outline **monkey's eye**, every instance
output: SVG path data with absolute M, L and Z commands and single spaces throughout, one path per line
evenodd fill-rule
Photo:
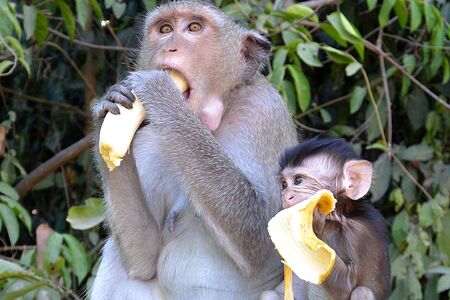
M 163 34 L 166 34 L 172 32 L 173 30 L 172 26 L 168 24 L 166 24 L 162 25 L 159 29 L 159 32 Z
M 303 177 L 301 176 L 296 176 L 294 180 L 294 184 L 297 185 L 301 184 L 303 181 Z
M 201 30 L 202 29 L 202 25 L 197 22 L 193 22 L 188 25 L 188 30 L 192 32 L 197 32 Z
M 282 179 L 281 184 L 283 190 L 287 188 L 287 186 L 288 186 L 286 181 L 284 179 L 283 181 Z

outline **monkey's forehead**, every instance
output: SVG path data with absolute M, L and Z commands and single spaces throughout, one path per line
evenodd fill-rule
M 227 23 L 231 21 L 230 17 L 214 6 L 205 2 L 199 1 L 173 1 L 158 7 L 154 10 L 148 13 L 146 17 L 145 24 L 145 28 L 148 28 L 157 22 L 158 20 L 171 18 L 176 17 L 188 16 L 195 15 L 200 15 L 208 19 L 213 22 L 219 27 L 223 27 Z

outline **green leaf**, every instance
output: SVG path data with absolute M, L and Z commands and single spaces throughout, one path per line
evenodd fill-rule
M 126 7 L 126 3 L 116 2 L 114 2 L 113 7 L 113 12 L 116 18 L 119 19 L 122 17 L 125 11 Z
M 375 8 L 377 4 L 377 0 L 366 0 L 369 12 L 370 11 L 371 11 Z
M 36 254 L 36 248 L 32 249 L 31 249 L 23 251 L 22 254 L 20 258 L 20 263 L 27 266 L 31 266 L 34 263 Z
M 16 55 L 17 53 L 18 58 L 23 58 L 24 56 L 24 52 L 22 46 L 18 40 L 14 37 L 10 36 L 8 36 L 4 38 L 10 46 L 16 50 Z
M 364 99 L 365 98 L 367 93 L 367 89 L 364 87 L 359 86 L 355 86 L 352 92 L 350 100 L 350 113 L 352 114 L 358 111 L 360 108 Z
M 2 218 L 6 227 L 9 239 L 12 245 L 15 245 L 19 237 L 19 225 L 16 217 L 11 209 L 5 205 L 1 203 L 0 204 L 0 215 Z
M 21 220 L 24 225 L 25 225 L 29 232 L 31 232 L 32 226 L 31 217 L 26 209 L 17 201 L 0 195 L 0 200 L 1 200 L 11 208 L 14 212 Z
M 96 19 L 103 20 L 104 18 L 103 13 L 101 8 L 97 0 L 89 0 L 89 3 L 94 13 L 94 15 L 98 18 Z
M 300 108 L 304 113 L 308 107 L 310 103 L 311 98 L 311 94 L 309 82 L 306 77 L 298 66 L 294 65 L 286 65 L 294 81 L 294 84 L 297 95 L 297 100 Z
M 18 299 L 25 295 L 34 290 L 36 290 L 45 286 L 48 286 L 49 284 L 47 280 L 43 280 L 35 282 L 29 284 L 24 287 L 10 292 L 3 296 L 2 300 L 13 300 Z
M 157 5 L 157 1 L 155 0 L 143 0 L 146 10 L 149 11 L 153 10 Z
M 443 228 L 445 228 L 448 230 L 442 230 L 441 232 L 437 233 L 436 242 L 437 248 L 438 246 L 439 251 L 446 255 L 449 260 L 450 258 L 450 230 L 447 229 L 450 228 L 450 213 L 448 210 L 444 216 L 443 216 L 442 220 L 442 224 Z
M 321 67 L 322 65 L 318 57 L 319 49 L 319 44 L 315 42 L 309 42 L 305 43 L 299 43 L 297 46 L 297 53 L 302 60 L 304 62 L 309 65 L 313 67 Z
M 385 194 L 389 187 L 392 171 L 392 163 L 389 159 L 388 155 L 385 153 L 378 158 L 374 164 L 373 182 L 371 186 L 370 190 L 372 194 L 372 202 L 378 201 Z
M 362 68 L 362 65 L 358 62 L 355 61 L 347 65 L 345 69 L 346 75 L 347 76 L 349 77 L 352 76 Z
M 46 15 L 42 12 L 39 10 L 37 10 L 36 25 L 35 31 L 34 33 L 36 40 L 38 44 L 42 44 L 46 39 L 48 35 L 49 31 L 48 30 L 48 19 Z
M 111 9 L 115 1 L 116 0 L 104 0 L 104 4 L 106 9 Z
M 405 201 L 403 196 L 402 191 L 400 188 L 396 188 L 390 193 L 389 197 L 389 201 L 394 202 L 395 204 L 395 210 L 396 212 L 400 210 L 402 208 Z
M 78 21 L 79 22 L 83 30 L 85 30 L 87 29 L 89 13 L 89 9 L 88 0 L 76 0 L 77 22 Z
M 71 41 L 73 41 L 73 40 L 75 36 L 75 20 L 72 12 L 69 6 L 65 1 L 61 0 L 56 0 L 57 4 L 63 17 L 65 26 Z
M 0 62 L 0 74 L 7 73 L 6 69 L 7 70 L 10 71 L 8 70 L 13 64 L 13 62 L 9 60 L 4 60 Z
M 437 267 L 432 267 L 431 269 L 427 270 L 427 274 L 446 274 L 450 275 L 450 267 L 439 266 Z
M 296 4 L 289 6 L 286 10 L 287 15 L 294 18 L 299 19 L 304 19 L 306 18 L 314 22 L 319 22 L 319 20 L 314 10 L 309 7 L 299 4 Z
M 69 209 L 68 216 L 66 219 L 71 225 L 73 229 L 85 230 L 93 227 L 101 223 L 105 218 L 105 209 L 103 200 L 99 198 L 90 198 L 86 200 L 86 205 L 77 206 L 73 206 Z
M 285 66 L 281 66 L 281 67 L 274 69 L 271 75 L 270 80 L 278 89 L 281 89 L 281 85 L 282 85 L 285 74 L 286 68 Z
M 411 18 L 410 21 L 410 31 L 413 32 L 420 26 L 422 19 L 422 15 L 420 7 L 418 0 L 411 0 L 410 3 Z
M 63 241 L 63 236 L 60 234 L 56 232 L 52 232 L 48 237 L 46 244 L 46 247 L 44 255 L 44 260 L 50 264 L 54 264 L 60 255 L 62 245 Z
M 418 145 L 413 145 L 402 151 L 398 152 L 398 157 L 404 160 L 411 161 L 427 161 L 433 158 L 434 151 L 433 147 L 430 146 L 425 144 L 416 144 Z
M 443 78 L 442 83 L 443 85 L 448 83 L 450 78 L 450 66 L 449 62 L 447 58 L 446 57 L 443 61 Z
M 408 73 L 412 74 L 415 68 L 416 64 L 416 60 L 415 56 L 410 54 L 407 54 L 403 56 L 403 66 L 406 70 Z M 405 96 L 408 92 L 411 84 L 410 80 L 405 76 L 402 77 L 401 96 Z
M 294 86 L 291 81 L 285 80 L 283 80 L 283 83 L 281 91 L 284 99 L 286 102 L 290 113 L 293 117 L 296 114 L 297 102 L 296 94 Z
M 440 293 L 446 291 L 450 289 L 450 275 L 447 274 L 440 277 L 437 284 L 437 292 Z
M 406 242 L 406 239 L 410 230 L 410 223 L 409 218 L 407 213 L 403 209 L 400 213 L 396 215 L 393 221 L 391 229 L 392 233 L 393 240 L 397 247 L 400 247 L 405 240 Z
M 389 20 L 389 15 L 392 9 L 396 3 L 396 0 L 383 0 L 382 6 L 381 7 L 380 12 L 378 16 L 378 21 L 380 26 L 383 27 L 386 25 Z
M 1 15 L 6 16 L 6 18 L 10 23 L 13 26 L 14 30 L 19 38 L 21 37 L 21 31 L 22 31 L 19 23 L 17 19 L 14 15 L 15 13 L 11 8 L 11 4 L 8 4 L 10 3 L 6 1 L 0 5 L 0 9 Z
M 13 187 L 6 183 L 2 182 L 0 182 L 0 193 L 1 193 L 13 200 L 19 200 L 19 196 L 17 192 Z
M 278 69 L 283 67 L 285 63 L 287 55 L 289 51 L 287 48 L 283 47 L 278 49 L 275 52 L 272 64 L 273 68 L 274 69 Z
M 411 127 L 415 130 L 422 128 L 425 123 L 426 117 L 428 113 L 429 109 L 429 105 L 428 100 L 424 93 L 420 90 L 416 89 L 408 95 L 407 101 L 407 106 L 406 108 L 408 117 L 410 121 Z
M 406 2 L 405 0 L 397 0 L 394 7 L 395 13 L 398 18 L 400 26 L 403 28 L 405 28 L 408 22 L 408 11 L 407 7 Z
M 364 48 L 363 39 L 361 35 L 358 31 L 347 19 L 341 12 L 335 12 L 327 16 L 327 19 L 330 23 L 336 30 L 342 38 L 354 44 L 355 47 L 362 60 L 364 58 Z
M 68 234 L 63 234 L 64 239 L 69 248 L 71 256 L 72 256 L 73 260 L 72 268 L 77 277 L 79 283 L 81 283 L 86 276 L 89 270 L 86 252 L 81 243 L 72 236 Z
M 333 39 L 340 45 L 343 47 L 347 47 L 347 41 L 340 36 L 336 29 L 329 24 L 325 23 L 321 23 L 323 24 L 320 24 L 321 29 L 323 30 Z
M 332 120 L 332 118 L 328 111 L 324 109 L 320 109 L 320 114 L 322 119 L 324 123 L 330 123 Z
M 326 51 L 328 55 L 329 58 L 334 62 L 340 64 L 349 64 L 356 61 L 351 55 L 345 52 L 329 46 L 322 46 L 322 49 Z
M 432 32 L 432 31 L 435 27 L 437 23 L 437 19 L 436 16 L 433 11 L 433 5 L 425 1 L 423 3 L 423 9 L 425 18 L 425 22 L 427 27 L 428 32 Z
M 25 4 L 23 7 L 24 15 L 24 21 L 23 19 L 24 25 L 24 29 L 26 38 L 29 39 L 32 37 L 36 27 L 36 23 L 37 13 L 34 5 L 29 6 Z

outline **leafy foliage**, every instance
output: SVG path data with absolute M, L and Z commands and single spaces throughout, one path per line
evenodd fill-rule
M 241 23 L 265 34 L 273 44 L 273 55 L 267 69 L 267 77 L 279 90 L 286 102 L 303 138 L 324 134 L 346 138 L 366 158 L 375 163 L 375 175 L 370 197 L 386 218 L 389 225 L 392 280 L 392 299 L 438 299 L 450 293 L 450 232 L 449 190 L 450 184 L 450 123 L 448 97 L 450 93 L 449 26 L 450 5 L 444 1 L 390 0 L 344 1 L 309 7 L 310 2 L 287 5 L 282 1 L 248 1 L 219 1 L 223 10 Z M 31 194 L 21 199 L 13 187 L 43 162 L 84 136 L 89 130 L 89 108 L 92 100 L 129 70 L 127 50 L 136 47 L 141 15 L 156 5 L 156 1 L 91 0 L 14 2 L 0 0 L 0 91 L 2 98 L 0 118 L 0 225 L 3 257 L 0 261 L 0 297 L 7 299 L 79 298 L 92 271 L 105 234 L 97 224 L 103 220 L 103 208 L 96 196 L 101 195 L 89 151 L 49 175 L 35 186 Z M 55 229 L 43 236 L 36 228 L 40 223 L 48 223 Z

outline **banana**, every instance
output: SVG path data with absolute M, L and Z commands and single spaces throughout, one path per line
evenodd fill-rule
M 327 214 L 334 210 L 336 201 L 331 192 L 327 190 L 321 190 L 308 199 L 281 211 L 277 214 L 269 221 L 268 226 L 269 234 L 277 250 L 280 254 L 284 261 L 285 267 L 285 294 L 292 293 L 291 269 L 300 279 L 316 284 L 321 284 L 328 276 L 331 272 L 335 262 L 336 254 L 334 250 L 316 236 L 313 231 L 312 223 L 314 210 L 316 206 L 323 214 Z
M 109 170 L 110 171 L 119 166 L 123 158 L 126 154 L 129 148 L 136 131 L 145 118 L 145 110 L 138 98 L 136 96 L 132 109 L 127 109 L 119 104 L 117 104 L 121 113 L 117 115 L 108 112 L 104 119 L 100 130 L 99 143 L 99 151 Z M 185 92 L 188 88 L 187 82 L 183 78 L 180 73 L 174 70 L 170 70 L 168 73 L 181 93 Z

